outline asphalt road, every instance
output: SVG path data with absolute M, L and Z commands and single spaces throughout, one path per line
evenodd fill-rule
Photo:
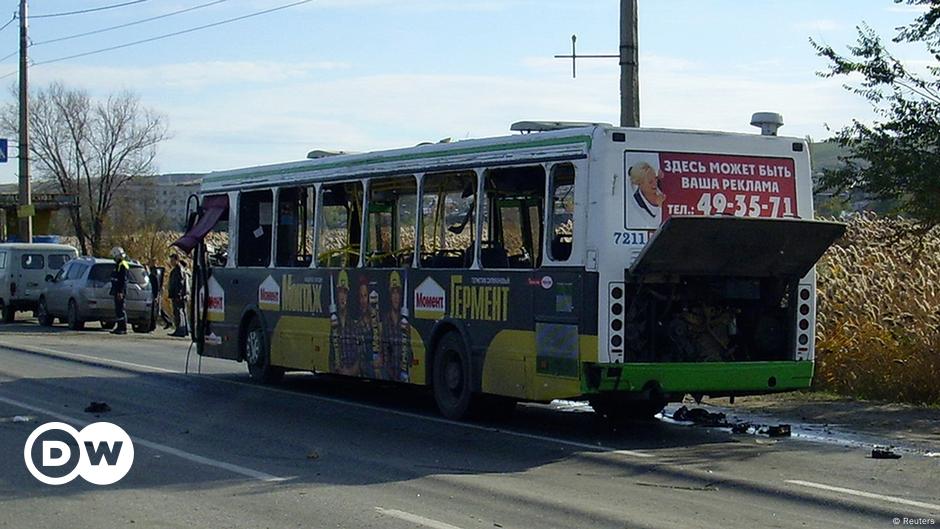
M 184 374 L 188 342 L 155 335 L 112 336 L 100 330 L 73 332 L 19 323 L 0 327 L 0 451 L 0 527 L 23 528 L 175 527 L 194 528 L 251 527 L 502 528 L 616 528 L 895 527 L 894 518 L 940 520 L 940 459 L 909 454 L 898 460 L 874 460 L 865 449 L 791 439 L 779 440 L 657 421 L 614 428 L 579 407 L 521 405 L 510 419 L 489 423 L 457 423 L 437 417 L 429 394 L 420 390 L 296 373 L 274 388 L 249 383 L 242 364 L 205 359 L 198 375 L 196 358 L 190 358 L 191 373 Z M 58 420 L 80 427 L 99 420 L 120 424 L 134 440 L 135 460 L 129 475 L 114 485 L 96 486 L 79 479 L 59 487 L 35 481 L 24 466 L 23 451 L 28 435 L 40 424 Z M 83 411 L 90 401 L 106 401 L 112 410 L 97 416 Z M 29 417 L 29 422 L 14 422 L 14 416 Z

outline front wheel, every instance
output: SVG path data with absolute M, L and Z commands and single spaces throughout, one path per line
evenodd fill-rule
M 432 379 L 433 393 L 438 407 L 443 416 L 453 420 L 459 420 L 465 418 L 469 412 L 474 399 L 472 384 L 469 356 L 459 335 L 455 333 L 448 333 L 440 340 L 435 351 Z
M 38 321 L 41 326 L 47 327 L 51 327 L 54 322 L 54 317 L 49 313 L 47 304 L 46 299 L 43 297 L 39 299 L 36 315 Z
M 272 384 L 277 382 L 284 376 L 284 369 L 270 364 L 270 351 L 266 334 L 263 326 L 258 318 L 254 316 L 247 325 L 244 337 L 242 354 L 248 366 L 250 378 L 263 384 Z
M 74 300 L 70 300 L 68 305 L 67 318 L 68 328 L 71 330 L 82 330 L 84 327 L 84 321 L 80 318 L 77 305 Z

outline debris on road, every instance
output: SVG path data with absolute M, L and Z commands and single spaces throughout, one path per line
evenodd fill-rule
M 871 456 L 872 459 L 899 459 L 903 456 L 893 451 L 893 447 L 876 447 L 872 449 Z
M 35 418 L 31 416 L 24 416 L 18 415 L 11 417 L 0 417 L 0 423 L 4 423 L 8 422 L 15 423 L 24 423 L 29 422 Z
M 111 411 L 111 407 L 105 402 L 100 402 L 92 401 L 84 410 L 85 412 L 90 413 L 102 413 Z
M 317 450 L 312 450 L 310 451 L 309 451 L 306 457 L 309 460 L 314 460 L 319 459 L 320 456 Z
M 12 420 L 13 423 L 22 423 L 29 422 L 31 418 L 24 416 L 14 416 Z
M 674 412 L 671 418 L 677 421 L 688 422 L 692 422 L 698 425 L 717 427 L 725 427 L 732 426 L 727 422 L 725 413 L 714 413 L 702 408 L 698 408 L 690 409 L 685 406 L 682 406 Z
M 781 424 L 774 426 L 768 426 L 766 429 L 766 434 L 770 437 L 791 437 L 791 426 L 788 424 Z

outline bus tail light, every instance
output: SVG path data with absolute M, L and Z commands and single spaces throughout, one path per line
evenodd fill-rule
M 624 361 L 624 352 L 625 348 L 623 332 L 624 324 L 624 304 L 625 300 L 623 283 L 610 283 L 608 295 L 609 305 L 609 309 L 608 313 L 609 323 L 608 333 L 609 339 L 610 362 L 615 363 L 619 363 Z
M 796 360 L 803 360 L 812 358 L 811 347 L 812 336 L 813 332 L 811 319 L 813 315 L 813 293 L 811 285 L 800 285 L 798 291 L 797 322 L 797 343 Z

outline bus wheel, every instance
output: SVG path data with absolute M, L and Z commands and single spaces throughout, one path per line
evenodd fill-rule
M 454 420 L 459 420 L 468 415 L 473 399 L 469 356 L 460 337 L 455 333 L 448 333 L 440 340 L 435 351 L 432 380 L 434 397 L 440 411 L 445 417 Z
M 254 316 L 247 325 L 244 337 L 242 354 L 248 366 L 250 378 L 263 384 L 272 384 L 277 382 L 284 376 L 284 369 L 270 365 L 270 356 L 268 342 L 263 326 L 258 318 Z

